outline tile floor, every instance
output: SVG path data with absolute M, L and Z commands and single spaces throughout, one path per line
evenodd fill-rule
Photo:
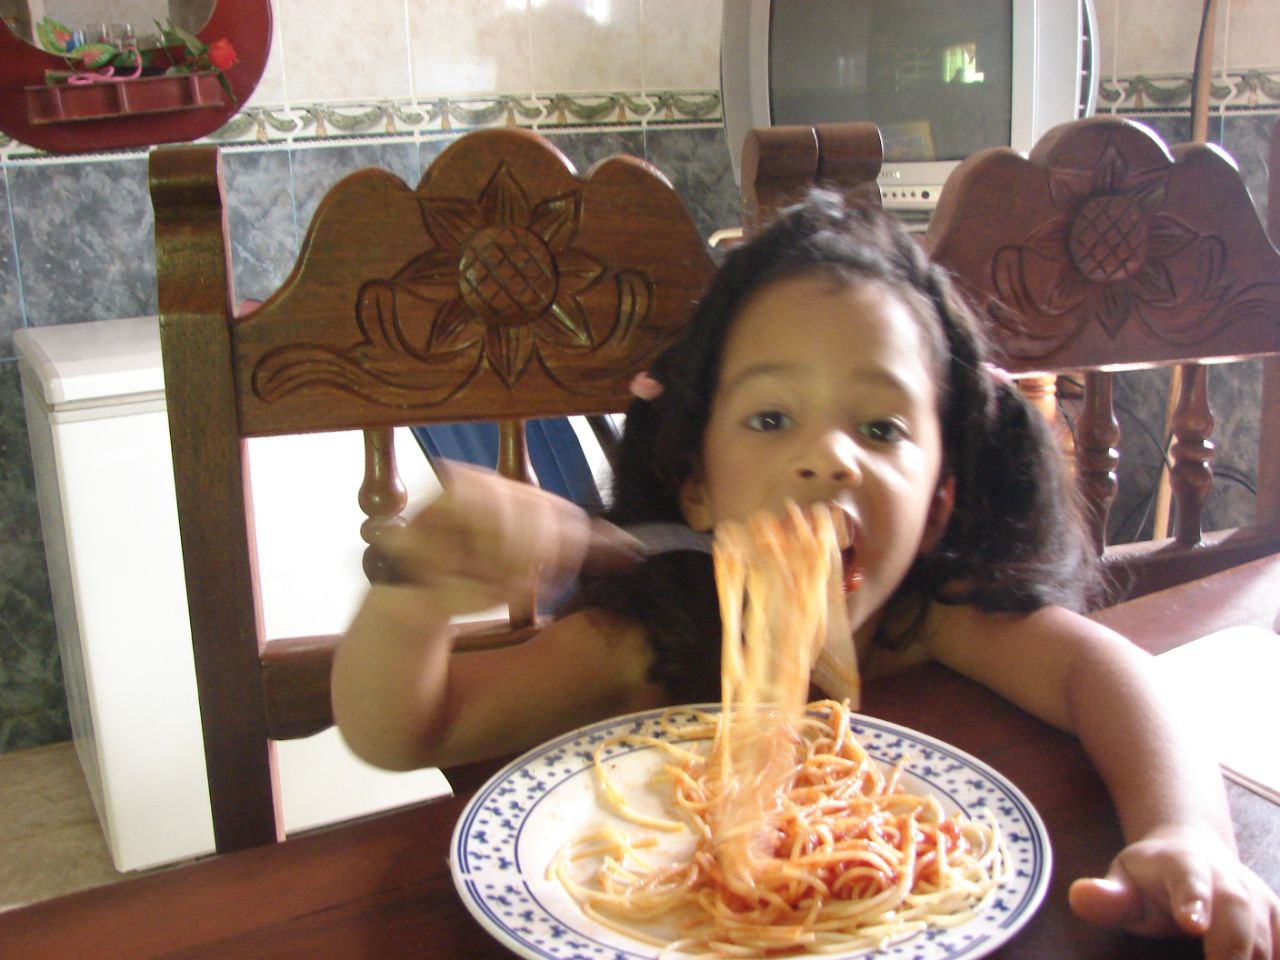
M 72 742 L 0 754 L 0 882 L 0 910 L 119 880 L 128 875 L 115 871 Z

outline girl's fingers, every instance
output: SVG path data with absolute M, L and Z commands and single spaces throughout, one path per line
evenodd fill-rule
M 1207 924 L 1203 936 L 1206 960 L 1271 960 L 1272 955 L 1269 930 L 1265 915 L 1256 912 L 1247 891 L 1236 883 L 1221 880 L 1215 892 L 1211 914 L 1207 918 Z
M 506 591 L 532 586 L 540 577 L 559 582 L 576 573 L 591 546 L 598 545 L 606 554 L 617 556 L 625 551 L 624 535 L 618 530 L 595 535 L 583 511 L 569 502 L 531 486 L 507 480 L 475 468 L 450 464 L 444 473 L 444 491 L 403 528 L 383 532 L 378 547 L 393 560 L 399 579 L 427 584 L 448 578 L 475 579 Z
M 1128 927 L 1142 921 L 1145 912 L 1142 894 L 1134 884 L 1122 875 L 1076 879 L 1069 888 L 1069 902 L 1074 912 L 1086 921 L 1103 926 Z
M 1210 901 L 1212 896 L 1213 880 L 1206 865 L 1197 858 L 1189 858 L 1182 869 L 1167 876 L 1165 884 L 1169 903 L 1169 911 L 1175 922 L 1182 931 L 1195 936 L 1201 936 L 1209 929 L 1211 921 Z

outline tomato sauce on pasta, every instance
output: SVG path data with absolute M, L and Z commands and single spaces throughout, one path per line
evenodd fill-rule
M 660 737 L 623 736 L 597 746 L 594 770 L 603 804 L 626 820 L 655 832 L 691 831 L 694 839 L 686 855 L 651 863 L 652 834 L 637 840 L 612 825 L 590 832 L 562 850 L 550 868 L 586 914 L 629 935 L 661 946 L 661 956 L 724 957 L 836 952 L 886 944 L 929 927 L 953 925 L 965 921 L 1008 872 L 1008 857 L 996 823 L 945 812 L 937 798 L 901 789 L 901 766 L 887 771 L 867 753 L 850 728 L 851 698 L 807 703 L 811 669 L 821 657 L 856 697 L 856 665 L 839 651 L 850 647 L 835 526 L 828 511 L 791 509 L 781 518 L 758 516 L 743 524 L 722 524 L 716 531 L 715 564 L 722 619 L 722 703 L 719 713 L 695 712 L 694 723 L 665 723 Z M 640 813 L 611 779 L 603 752 L 620 743 L 660 750 L 669 817 Z M 657 917 L 673 917 L 680 929 L 676 938 L 655 939 L 639 927 Z M 586 861 L 595 865 L 588 876 L 574 867 Z

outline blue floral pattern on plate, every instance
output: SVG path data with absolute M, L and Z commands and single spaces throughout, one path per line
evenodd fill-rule
M 596 723 L 564 735 L 526 753 L 499 771 L 473 796 L 456 825 L 450 847 L 451 867 L 456 887 L 470 912 L 503 946 L 530 960 L 654 960 L 658 949 L 607 927 L 584 915 L 547 869 L 557 851 L 601 822 L 617 820 L 597 802 L 592 774 L 592 753 L 600 742 L 628 734 L 660 736 L 661 709 Z M 1007 941 L 1030 919 L 1047 890 L 1051 864 L 1050 844 L 1040 817 L 1019 789 L 987 764 L 932 737 L 876 718 L 853 714 L 850 725 L 870 754 L 887 767 L 905 759 L 903 786 L 909 791 L 934 793 L 947 811 L 960 810 L 975 817 L 987 811 L 999 822 L 1011 860 L 1011 877 L 981 904 L 974 918 L 949 929 L 929 929 L 875 952 L 865 949 L 823 956 L 830 960 L 848 960 L 873 954 L 898 960 L 977 960 Z M 650 778 L 663 759 L 653 747 L 614 744 L 605 754 L 611 774 L 627 796 L 643 805 Z M 679 713 L 676 725 L 693 722 L 691 713 Z M 654 792 L 651 810 L 659 813 L 662 804 Z M 714 713 L 716 704 L 693 709 Z

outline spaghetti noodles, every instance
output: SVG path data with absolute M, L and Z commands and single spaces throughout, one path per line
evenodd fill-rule
M 849 730 L 849 702 L 829 700 L 805 706 L 811 663 L 830 645 L 831 583 L 839 584 L 839 557 L 830 514 L 790 510 L 784 519 L 754 518 L 746 525 L 723 525 L 717 532 L 715 569 L 724 625 L 720 714 L 695 713 L 693 723 L 664 722 L 663 737 L 621 737 L 597 746 L 594 770 L 605 801 L 622 817 L 656 831 L 693 831 L 689 852 L 657 865 L 645 860 L 654 839 L 633 840 L 615 827 L 603 827 L 563 849 L 550 868 L 587 914 L 638 939 L 663 945 L 662 955 L 734 957 L 829 952 L 881 945 L 929 926 L 952 925 L 964 921 L 1007 872 L 1007 856 L 996 824 L 945 813 L 936 799 L 900 789 L 901 767 L 886 773 Z M 661 777 L 669 782 L 671 818 L 637 813 L 609 778 L 602 752 L 619 742 L 656 748 L 665 754 Z M 653 937 L 637 927 L 657 918 L 672 918 L 679 926 L 677 937 Z M 595 863 L 588 878 L 574 864 Z

